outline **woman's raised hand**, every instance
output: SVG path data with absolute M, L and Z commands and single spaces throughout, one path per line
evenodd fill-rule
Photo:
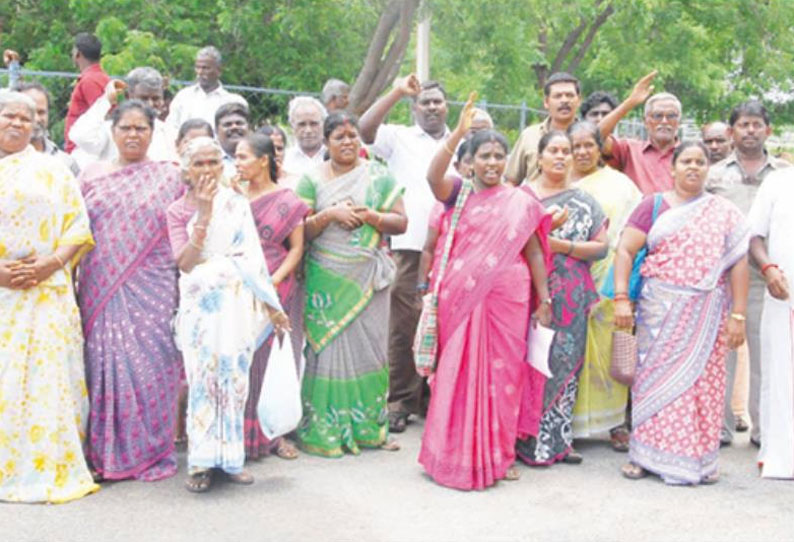
M 477 98 L 477 91 L 471 91 L 469 96 L 461 111 L 455 131 L 461 136 L 465 135 L 471 127 L 475 111 L 475 102 Z
M 556 230 L 566 222 L 569 216 L 569 210 L 567 206 L 565 206 L 561 209 L 557 209 L 552 213 L 552 217 L 551 230 Z
M 196 183 L 194 189 L 198 207 L 199 216 L 208 219 L 211 215 L 213 202 L 214 198 L 218 191 L 218 181 L 214 176 L 207 174 L 203 174 Z

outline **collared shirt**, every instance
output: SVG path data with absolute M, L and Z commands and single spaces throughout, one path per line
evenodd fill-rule
M 780 266 L 780 270 L 788 277 L 794 276 L 794 215 L 791 211 L 791 203 L 794 199 L 794 169 L 789 168 L 769 171 L 761 185 L 755 185 L 758 189 L 748 215 L 748 223 L 752 236 L 760 236 L 766 239 L 770 261 Z
M 91 105 L 99 98 L 103 95 L 106 86 L 111 79 L 102 69 L 99 63 L 95 63 L 86 68 L 80 75 L 77 83 L 71 94 L 69 106 L 64 125 L 65 147 L 66 152 L 71 153 L 74 149 L 75 145 L 70 138 L 70 131 L 72 126 L 79 117 L 88 110 Z
M 522 132 L 511 153 L 506 167 L 505 174 L 508 178 L 517 180 L 519 185 L 526 180 L 531 181 L 539 177 L 540 173 L 537 166 L 538 156 L 538 145 L 540 140 L 551 128 L 551 121 L 548 117 L 546 120 L 528 127 Z
M 176 133 L 185 121 L 195 118 L 206 120 L 215 130 L 215 114 L 218 108 L 226 103 L 237 102 L 247 106 L 247 102 L 242 96 L 228 91 L 219 83 L 218 87 L 208 93 L 204 91 L 198 83 L 185 87 L 176 94 L 170 103 L 169 114 L 166 121 Z
M 326 151 L 326 147 L 324 145 L 312 156 L 307 155 L 297 144 L 286 149 L 283 164 L 283 168 L 287 173 L 300 179 L 305 174 L 317 167 L 318 165 L 323 163 Z
M 223 167 L 223 174 L 226 179 L 229 180 L 233 179 L 236 176 L 237 172 L 234 155 L 232 156 L 224 152 L 222 159 Z
M 612 156 L 606 160 L 609 165 L 621 171 L 631 179 L 644 195 L 670 190 L 673 186 L 672 165 L 673 146 L 662 152 L 652 144 L 650 140 L 622 139 L 610 136 L 612 140 Z
M 771 156 L 764 150 L 765 162 L 753 177 L 748 175 L 741 164 L 735 150 L 730 155 L 710 168 L 706 184 L 706 191 L 722 196 L 735 203 L 746 216 L 749 212 L 759 188 L 769 174 L 776 170 L 790 166 L 790 163 L 782 159 Z
M 113 140 L 111 122 L 105 119 L 112 106 L 106 97 L 101 96 L 74 124 L 71 131 L 72 139 L 76 146 L 73 155 L 81 169 L 95 161 L 111 161 L 118 156 L 118 150 Z M 175 145 L 176 133 L 165 123 L 156 118 L 151 141 L 147 154 L 151 160 L 179 161 Z
M 72 156 L 58 148 L 56 144 L 48 138 L 44 141 L 44 150 L 41 152 L 55 157 L 68 167 L 75 177 L 79 176 L 80 169 L 76 161 Z
M 422 251 L 427 233 L 429 216 L 436 201 L 427 181 L 427 173 L 430 163 L 440 146 L 444 144 L 449 133 L 446 127 L 444 137 L 436 139 L 427 133 L 418 125 L 408 126 L 385 124 L 379 127 L 373 144 L 369 149 L 376 155 L 385 160 L 398 185 L 405 188 L 403 200 L 408 220 L 408 225 L 405 234 L 391 236 L 391 248 L 395 250 L 403 250 Z

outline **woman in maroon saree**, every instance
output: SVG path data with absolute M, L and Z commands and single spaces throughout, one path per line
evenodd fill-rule
M 166 229 L 165 209 L 184 192 L 179 170 L 173 163 L 149 161 L 146 156 L 156 113 L 141 102 L 128 100 L 113 113 L 113 136 L 120 153 L 116 161 L 96 163 L 85 169 L 80 180 L 97 247 L 81 262 L 78 286 L 78 298 L 85 334 L 85 362 L 90 403 L 86 454 L 98 478 L 119 480 L 129 478 L 152 481 L 175 475 L 177 468 L 173 439 L 175 405 L 181 362 L 172 337 L 171 320 L 177 306 L 177 270 L 172 256 Z
M 268 268 L 284 309 L 290 318 L 292 346 L 296 363 L 296 371 L 300 371 L 300 363 L 303 344 L 303 297 L 300 293 L 294 271 L 300 263 L 303 251 L 303 220 L 310 208 L 289 189 L 281 187 L 276 183 L 276 160 L 273 142 L 268 136 L 256 133 L 248 136 L 239 143 L 236 150 L 236 163 L 240 180 L 249 182 L 247 191 Z M 296 447 L 282 437 L 270 442 L 262 432 L 257 416 L 257 407 L 273 339 L 272 337 L 255 352 L 250 371 L 249 392 L 246 404 L 244 428 L 246 458 L 256 459 L 274 452 L 283 459 L 295 459 L 298 454 Z
M 457 489 L 483 489 L 502 479 L 517 479 L 520 473 L 514 468 L 516 440 L 519 432 L 519 413 L 525 386 L 530 384 L 530 372 L 535 370 L 527 363 L 527 334 L 529 329 L 531 296 L 540 301 L 536 316 L 547 326 L 551 316 L 547 285 L 544 247 L 550 219 L 538 201 L 524 192 L 501 182 L 508 151 L 504 137 L 490 130 L 476 133 L 471 140 L 470 149 L 474 159 L 474 177 L 472 191 L 464 205 L 439 291 L 438 317 L 439 325 L 438 364 L 430 383 L 432 392 L 426 420 L 419 461 L 437 483 Z M 431 163 L 427 178 L 436 197 L 451 208 L 464 188 L 463 181 L 444 175 L 454 148 L 465 132 L 470 121 L 472 102 L 471 98 L 456 129 Z M 441 257 L 436 257 L 433 274 L 437 280 Z M 447 232 L 439 240 L 438 247 L 444 247 Z M 531 295 L 533 285 L 538 296 Z

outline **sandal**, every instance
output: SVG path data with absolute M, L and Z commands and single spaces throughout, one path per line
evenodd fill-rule
M 250 485 L 254 483 L 254 476 L 244 470 L 239 473 L 226 473 L 227 478 L 229 482 L 236 484 L 243 485 Z
M 636 464 L 630 462 L 625 464 L 621 468 L 621 472 L 623 476 L 629 479 L 636 480 L 646 477 L 649 474 L 648 471 Z
M 629 451 L 630 434 L 627 428 L 623 425 L 610 430 L 610 443 L 613 450 L 617 452 L 624 453 Z
M 298 458 L 299 454 L 298 450 L 295 445 L 286 439 L 281 437 L 275 453 L 280 458 L 287 460 L 293 460 Z
M 578 452 L 572 449 L 567 455 L 562 458 L 562 462 L 568 464 L 572 464 L 577 465 L 583 463 L 583 456 Z
M 190 475 L 188 477 L 185 482 L 186 489 L 191 492 L 196 493 L 201 493 L 206 492 L 210 489 L 212 481 L 212 474 L 211 470 L 203 470 Z
M 736 419 L 735 427 L 735 431 L 738 432 L 745 432 L 749 430 L 749 425 L 746 420 L 742 417 L 741 416 Z
M 389 412 L 389 432 L 396 433 L 400 433 L 405 431 L 408 422 L 408 418 L 409 414 L 402 412 Z
M 720 478 L 720 474 L 719 471 L 715 471 L 709 475 L 703 478 L 702 477 L 701 484 L 704 485 L 712 485 L 718 482 Z
M 387 439 L 387 441 L 380 445 L 380 449 L 387 451 L 400 451 L 401 447 L 398 441 L 394 439 Z
M 511 466 L 513 467 L 508 468 L 504 476 L 504 480 L 509 481 L 518 481 L 521 477 L 521 471 L 515 466 Z

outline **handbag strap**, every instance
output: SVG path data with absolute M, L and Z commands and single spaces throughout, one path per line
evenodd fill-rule
M 433 293 L 437 296 L 444 275 L 458 222 L 465 202 L 471 190 L 471 184 L 463 180 L 458 194 L 451 219 L 450 228 L 446 238 L 442 257 L 439 268 L 439 272 Z
M 657 192 L 654 196 L 654 204 L 652 214 L 652 225 L 657 220 L 659 210 L 661 206 L 662 200 L 662 194 Z

